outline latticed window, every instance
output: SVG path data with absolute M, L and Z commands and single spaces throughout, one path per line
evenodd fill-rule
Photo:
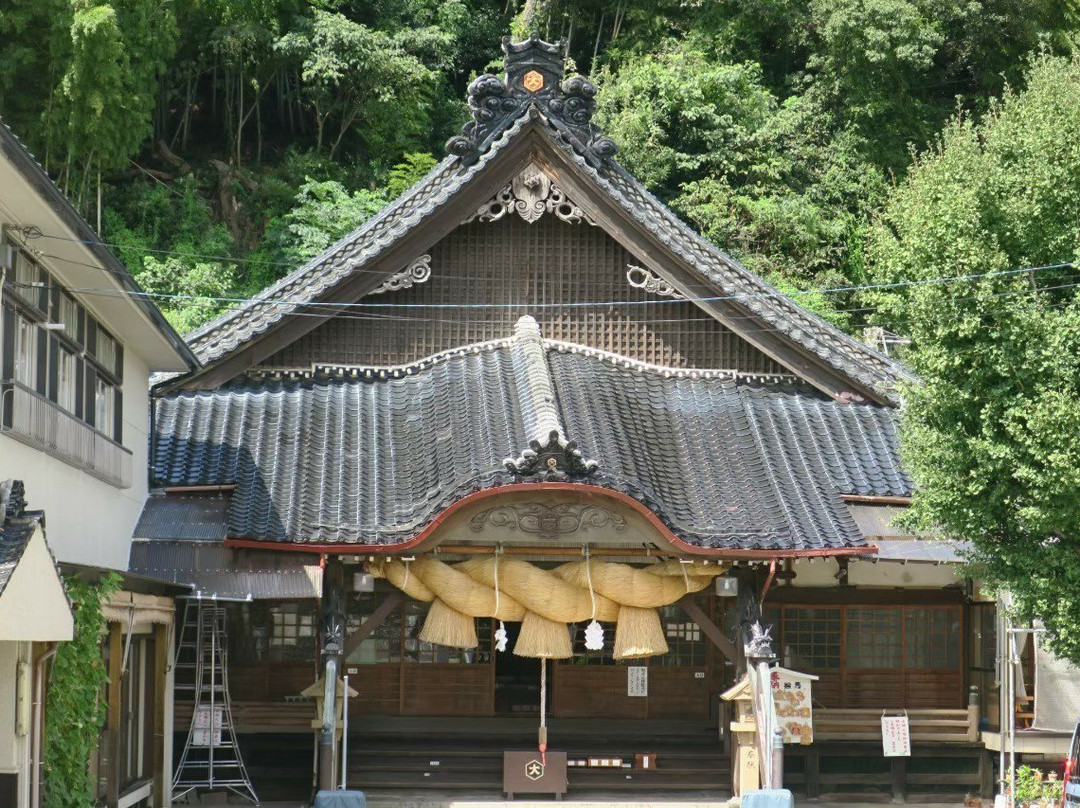
M 788 666 L 800 670 L 816 670 L 838 668 L 841 663 L 842 640 L 841 627 L 842 614 L 840 608 L 785 609 L 783 621 L 783 656 Z
M 701 667 L 706 664 L 707 646 L 700 627 L 677 605 L 670 605 L 659 609 L 660 617 L 670 652 L 655 659 L 658 664 L 671 667 L 678 666 Z
M 271 606 L 270 643 L 272 657 L 280 659 L 310 659 L 315 651 L 316 640 L 315 623 L 315 612 L 313 604 L 303 603 L 284 603 Z
M 923 669 L 950 669 L 959 667 L 960 644 L 955 639 L 960 636 L 960 622 L 957 610 L 946 608 L 920 608 L 910 607 L 906 609 L 905 626 L 906 657 L 905 664 L 906 668 Z
M 849 607 L 847 615 L 846 646 L 848 666 L 856 668 L 898 668 L 901 664 L 901 612 L 894 607 Z
M 349 664 L 366 664 L 397 663 L 401 661 L 402 641 L 402 616 L 400 607 L 393 610 L 369 636 L 364 639 L 348 658 Z M 349 599 L 346 623 L 346 637 L 354 634 L 376 609 L 380 601 L 387 596 L 381 590 L 377 596 L 375 592 L 361 593 L 354 599 Z

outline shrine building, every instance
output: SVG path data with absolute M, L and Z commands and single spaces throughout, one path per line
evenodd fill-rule
M 897 409 L 907 371 L 782 294 L 689 228 L 618 163 L 616 142 L 592 122 L 597 88 L 582 76 L 564 78 L 562 48 L 535 38 L 505 46 L 505 76 L 481 75 L 469 88 L 470 121 L 432 172 L 371 220 L 257 296 L 187 336 L 201 368 L 159 379 L 152 408 L 151 494 L 135 531 L 129 570 L 192 587 L 226 609 L 230 706 L 259 796 L 309 794 L 320 723 L 306 691 L 332 671 L 349 678 L 347 778 L 349 788 L 503 790 L 503 751 L 537 749 L 543 724 L 549 752 L 566 752 L 570 790 L 732 790 L 732 705 L 720 699 L 745 671 L 744 636 L 755 621 L 770 627 L 778 664 L 812 679 L 813 742 L 788 745 L 784 783 L 799 793 L 931 798 L 993 787 L 977 723 L 997 720 L 984 696 L 994 609 L 954 573 L 955 545 L 909 536 L 892 526 L 913 492 L 899 458 Z M 908 713 L 914 754 L 901 762 L 881 757 L 880 716 Z M 177 669 L 176 749 L 184 744 L 195 698 Z

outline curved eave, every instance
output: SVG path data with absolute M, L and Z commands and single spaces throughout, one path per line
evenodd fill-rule
M 862 556 L 876 554 L 875 546 L 836 548 L 777 549 L 720 549 L 697 546 L 679 536 L 652 510 L 638 500 L 625 493 L 586 483 L 553 481 L 517 483 L 497 486 L 478 491 L 458 499 L 439 512 L 423 529 L 407 540 L 393 544 L 356 542 L 336 543 L 277 542 L 230 536 L 225 541 L 226 547 L 301 552 L 330 555 L 395 555 L 409 552 L 428 551 L 437 547 L 441 541 L 436 534 L 445 521 L 458 511 L 478 501 L 511 493 L 543 491 L 570 492 L 611 499 L 634 510 L 646 519 L 656 531 L 656 547 L 684 556 L 736 560 L 804 558 L 838 556 Z

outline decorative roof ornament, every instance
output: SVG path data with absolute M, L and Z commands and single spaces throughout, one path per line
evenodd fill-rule
M 393 275 L 370 293 L 374 295 L 406 289 L 427 282 L 431 277 L 431 254 L 424 254 L 415 259 L 406 267 Z
M 647 292 L 660 296 L 678 299 L 686 298 L 668 282 L 658 275 L 645 268 L 635 265 L 627 264 L 626 281 L 633 287 L 642 289 Z
M 2 532 L 2 526 L 5 519 L 18 519 L 23 518 L 26 508 L 25 490 L 23 481 L 13 479 L 0 482 L 0 532 Z
M 766 628 L 759 622 L 754 622 L 750 627 L 750 636 L 744 647 L 744 652 L 747 659 L 770 660 L 777 658 L 772 648 L 771 627 Z
M 512 474 L 522 476 L 544 475 L 553 476 L 587 477 L 595 473 L 599 467 L 598 462 L 584 457 L 574 441 L 565 441 L 557 430 L 551 430 L 545 445 L 534 439 L 530 443 L 530 448 L 523 451 L 519 457 L 505 459 L 504 464 Z
M 520 397 L 522 419 L 526 426 L 526 434 L 532 436 L 528 447 L 517 457 L 504 460 L 505 467 L 513 474 L 521 476 L 584 477 L 594 474 L 599 468 L 598 462 L 584 457 L 574 442 L 566 439 L 560 424 L 553 385 L 539 326 L 533 317 L 526 315 L 518 319 L 511 348 L 514 373 Z
M 559 188 L 544 171 L 531 162 L 514 179 L 492 198 L 480 206 L 464 223 L 476 220 L 487 222 L 497 221 L 512 212 L 518 213 L 525 221 L 532 223 L 539 219 L 545 212 L 553 214 L 567 223 L 576 224 L 583 221 L 595 227 L 596 223 Z
M 491 528 L 502 529 L 536 535 L 549 540 L 591 530 L 623 532 L 627 529 L 626 519 L 612 510 L 591 504 L 575 503 L 560 503 L 552 505 L 536 502 L 526 502 L 501 506 L 480 511 L 469 522 L 471 530 L 479 533 Z
M 595 167 L 617 152 L 617 145 L 592 123 L 597 89 L 594 84 L 579 75 L 564 81 L 564 47 L 562 42 L 546 43 L 534 32 L 527 41 L 514 43 L 504 36 L 502 43 L 505 73 L 503 79 L 491 74 L 481 75 L 470 84 L 467 103 L 473 119 L 463 127 L 462 133 L 449 139 L 445 147 L 449 154 L 458 156 L 465 167 L 474 164 L 498 133 L 530 108 L 536 108 L 580 155 Z

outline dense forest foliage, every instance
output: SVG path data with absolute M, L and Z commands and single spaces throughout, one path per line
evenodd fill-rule
M 498 66 L 500 36 L 535 29 L 547 38 L 567 40 L 571 70 L 588 73 L 601 85 L 599 120 L 621 146 L 620 159 L 704 234 L 786 289 L 863 284 L 869 275 L 865 254 L 867 225 L 912 161 L 959 111 L 981 116 L 1007 85 L 1022 87 L 1031 53 L 1071 51 L 1077 14 L 1059 0 L 522 0 L 189 0 L 7 0 L 0 9 L 0 116 L 31 148 L 150 292 L 179 296 L 159 301 L 178 328 L 185 331 L 279 277 L 378 210 L 441 157 L 443 143 L 465 120 L 464 94 L 471 77 Z M 844 326 L 857 331 L 869 320 L 848 294 L 813 301 Z

